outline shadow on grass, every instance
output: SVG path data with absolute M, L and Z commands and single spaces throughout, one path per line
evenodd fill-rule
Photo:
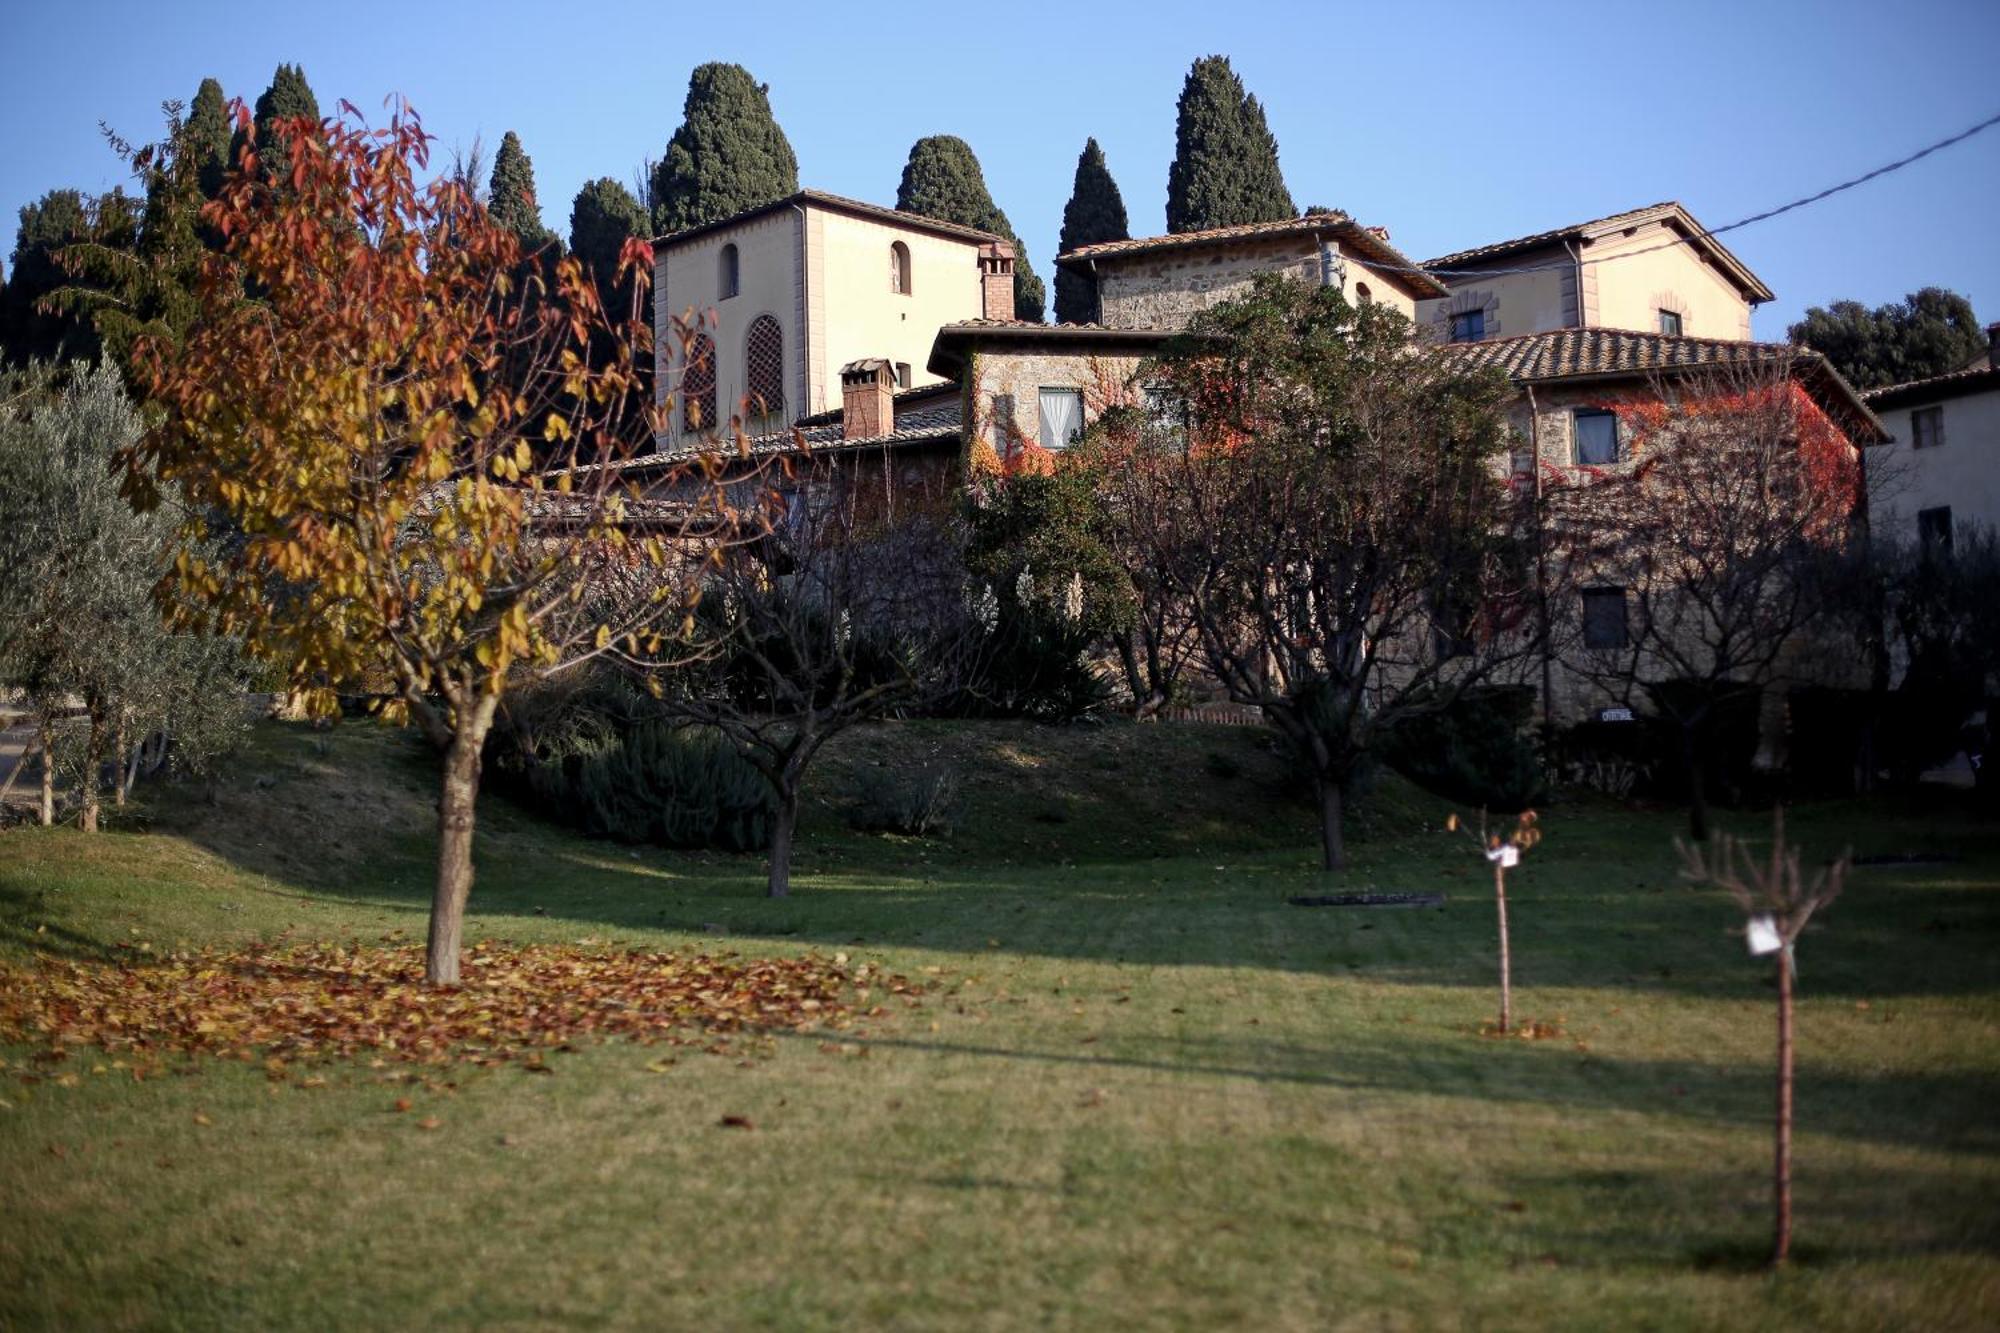
M 1562 1042 L 1541 1046 L 1488 1042 L 1469 1035 L 1458 1043 L 1407 1038 L 1394 1042 L 1350 1042 L 1324 1047 L 1238 1037 L 1119 1037 L 1092 1051 L 1029 1049 L 951 1039 L 842 1034 L 841 1041 L 862 1047 L 1078 1071 L 1118 1069 L 1187 1077 L 1482 1100 L 1590 1112 L 1637 1112 L 1708 1124 L 1742 1126 L 1746 1133 L 1769 1136 L 1772 1110 L 1772 1069 L 1761 1064 L 1714 1064 L 1683 1060 L 1621 1060 L 1579 1056 Z M 2000 1093 L 2000 1078 L 1985 1073 L 1860 1075 L 1802 1066 L 1798 1076 L 1796 1132 L 1804 1143 L 1815 1134 L 1992 1158 L 2000 1155 L 2000 1129 L 1989 1113 Z M 779 1040 L 822 1042 L 823 1033 L 773 1032 Z
M 507 934 L 510 918 L 547 919 L 597 930 L 715 934 L 833 947 L 852 945 L 983 953 L 994 947 L 1029 956 L 1165 966 L 1242 967 L 1418 986 L 1489 988 L 1493 983 L 1493 912 L 1484 868 L 1456 840 L 1423 832 L 1406 790 L 1386 802 L 1411 832 L 1358 842 L 1352 871 L 1335 880 L 1318 873 L 1309 846 L 1273 846 L 1267 829 L 1232 845 L 1227 838 L 1168 859 L 1128 848 L 1132 820 L 1098 826 L 1143 759 L 1213 744 L 1157 729 L 1082 737 L 1024 728 L 990 734 L 941 730 L 943 740 L 989 754 L 988 786 L 1004 765 L 990 756 L 1034 744 L 1061 748 L 1086 818 L 1050 825 L 986 811 L 977 836 L 936 843 L 852 834 L 824 801 L 808 814 L 790 899 L 765 898 L 762 858 L 632 847 L 574 836 L 491 791 L 482 802 L 471 930 Z M 363 727 L 329 737 L 267 728 L 221 807 L 168 798 L 156 802 L 154 831 L 179 837 L 253 878 L 245 892 L 353 908 L 422 912 L 430 900 L 435 761 L 410 735 Z M 1675 810 L 1630 811 L 1586 800 L 1550 812 L 1545 843 L 1510 885 L 1516 984 L 1756 997 L 1769 974 L 1744 957 L 1735 909 L 1678 881 L 1669 842 L 1680 822 Z M 1889 801 L 1799 806 L 1791 826 L 1810 849 L 1849 839 L 1862 851 L 1937 849 L 1960 857 L 1955 864 L 1862 869 L 1801 945 L 1804 994 L 1851 997 L 1991 992 L 2000 945 L 2000 831 L 1962 806 Z M 1449 893 L 1445 908 L 1390 911 L 1294 908 L 1285 899 L 1337 885 L 1343 890 Z M 55 942 L 28 938 L 34 906 L 0 898 L 0 941 L 81 952 L 109 947 L 79 931 Z M 1269 799 L 1240 778 L 1179 783 L 1225 814 L 1235 790 L 1245 824 L 1271 814 Z M 857 736 L 889 756 L 903 752 L 921 729 Z M 136 852 L 107 865 L 114 872 L 146 864 Z M 1752 833 L 1761 817 L 1730 816 L 1730 824 Z M 1021 769 L 1030 786 L 1047 770 Z
M 2000 1215 L 1983 1178 L 1939 1167 L 1868 1168 L 1846 1163 L 1837 1170 L 1817 1171 L 1809 1155 L 1795 1162 L 1793 1245 L 1784 1270 L 1772 1270 L 1772 1208 L 1769 1179 L 1762 1172 L 1546 1171 L 1517 1174 L 1509 1188 L 1550 1201 L 1531 1221 L 1536 1249 L 1544 1246 L 1563 1261 L 1616 1270 L 1699 1271 L 1758 1280 L 1891 1259 L 1960 1257 L 1989 1259 L 2000 1246 Z M 1697 1224 L 1664 1238 L 1657 1223 L 1662 1216 L 1699 1217 Z

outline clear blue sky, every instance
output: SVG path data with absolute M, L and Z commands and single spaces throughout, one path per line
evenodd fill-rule
M 689 69 L 706 60 L 740 61 L 765 83 L 809 186 L 890 204 L 910 142 L 927 133 L 957 133 L 975 146 L 991 188 L 1047 277 L 1077 152 L 1089 134 L 1100 139 L 1140 235 L 1161 232 L 1176 99 L 1191 59 L 1224 52 L 1266 106 L 1296 202 L 1345 208 L 1419 258 L 1676 197 L 1714 226 L 1865 170 L 2000 110 L 2000 2 L 1798 3 L 1285 5 L 1250 2 L 960 5 L 444 3 L 243 4 L 0 0 L 0 42 L 9 53 L 0 90 L 0 214 L 11 251 L 16 209 L 52 187 L 109 188 L 122 170 L 97 136 L 100 119 L 135 139 L 156 133 L 161 99 L 188 99 L 205 74 L 252 102 L 280 61 L 300 62 L 326 111 L 344 97 L 374 116 L 391 90 L 408 95 L 444 148 L 518 131 L 535 165 L 544 220 L 565 234 L 574 191 L 600 174 L 626 181 L 677 127 Z M 1775 339 L 1806 306 L 1848 296 L 1875 304 L 1931 283 L 1968 293 L 1984 322 L 2000 319 L 2000 128 L 1894 176 L 1727 239 L 1779 296 L 1756 316 L 1756 335 Z

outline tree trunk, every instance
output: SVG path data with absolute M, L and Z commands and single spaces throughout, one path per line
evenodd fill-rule
M 483 744 L 494 714 L 496 696 L 482 695 L 469 710 L 457 710 L 456 729 L 445 754 L 438 817 L 438 860 L 427 943 L 426 982 L 433 985 L 453 985 L 459 981 L 459 961 L 464 915 L 474 878 L 473 843 Z
M 1146 717 L 1148 692 L 1138 661 L 1132 635 L 1128 632 L 1113 633 L 1112 638 L 1133 702 L 1135 719 Z
M 106 729 L 97 715 L 93 712 L 89 721 L 87 747 L 81 777 L 81 791 L 82 801 L 80 825 L 83 832 L 94 833 L 99 831 L 100 819 L 102 771 L 104 760 L 104 748 L 107 740 Z
M 131 783 L 127 776 L 128 769 L 136 769 L 137 756 L 129 753 L 128 726 L 122 717 L 116 727 L 113 749 L 114 795 L 114 805 L 122 809 L 126 804 Z
M 54 726 L 45 720 L 41 728 L 40 781 L 40 824 L 45 827 L 53 826 L 55 811 L 55 741 Z
M 1791 1236 L 1791 1140 L 1793 1113 L 1793 975 L 1790 944 L 1778 953 L 1779 982 L 1777 1103 L 1774 1176 L 1775 1226 L 1773 1266 L 1783 1265 L 1788 1259 Z
M 773 818 L 769 850 L 768 896 L 772 898 L 788 897 L 791 855 L 799 801 L 796 783 L 780 792 Z
M 1688 786 L 1690 839 L 1696 842 L 1706 842 L 1710 831 L 1710 821 L 1703 769 L 1692 727 L 1683 726 L 1681 730 L 1681 748 L 1684 771 Z
M 1318 789 L 1323 857 L 1323 869 L 1328 872 L 1340 872 L 1346 870 L 1346 862 L 1342 822 L 1343 800 L 1343 784 L 1323 777 L 1315 782 Z
M 1511 1017 L 1511 964 L 1504 868 L 1496 861 L 1494 865 L 1499 947 L 1500 983 L 1500 1002 L 1498 1030 L 1502 1035 L 1510 1031 Z

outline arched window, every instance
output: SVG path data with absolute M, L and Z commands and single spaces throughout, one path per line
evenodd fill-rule
M 729 299 L 738 295 L 740 286 L 740 261 L 738 247 L 733 243 L 725 245 L 720 252 L 718 281 L 719 299 Z
M 752 418 L 784 417 L 785 373 L 782 330 L 775 318 L 765 313 L 751 323 L 746 335 L 745 351 L 747 414 Z
M 891 245 L 891 289 L 893 293 L 907 295 L 912 294 L 911 256 L 907 245 L 899 240 Z
M 707 333 L 700 333 L 689 343 L 681 384 L 683 429 L 689 432 L 700 432 L 713 429 L 716 424 L 717 382 L 715 344 Z
M 1356 286 L 1357 303 L 1364 306 L 1372 303 L 1372 291 L 1365 282 L 1358 282 Z

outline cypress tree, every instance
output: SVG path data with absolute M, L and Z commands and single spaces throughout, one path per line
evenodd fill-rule
M 519 238 L 524 253 L 537 252 L 558 238 L 543 224 L 536 197 L 532 163 L 512 130 L 506 132 L 496 155 L 489 185 L 487 207 L 492 218 Z
M 59 263 L 58 252 L 71 245 L 95 239 L 97 232 L 90 205 L 79 190 L 53 190 L 19 210 L 19 225 L 0 313 L 0 350 L 7 361 L 20 365 L 31 359 L 52 360 L 94 356 L 99 348 L 88 319 L 68 312 L 39 310 L 38 303 L 67 284 L 67 276 Z M 114 191 L 106 200 L 123 201 L 122 193 Z
M 795 193 L 799 188 L 796 155 L 772 114 L 767 85 L 759 85 L 745 68 L 735 64 L 709 63 L 696 67 L 690 78 L 683 119 L 653 172 L 654 229 L 662 235 L 723 218 Z
M 169 103 L 165 139 L 141 151 L 107 134 L 144 189 L 143 212 L 119 191 L 96 201 L 93 234 L 63 247 L 57 257 L 67 280 L 45 299 L 53 309 L 89 322 L 104 353 L 121 366 L 134 393 L 143 391 L 131 356 L 136 340 L 145 334 L 178 344 L 197 312 L 200 273 L 210 247 L 221 242 L 199 218 L 205 199 L 199 179 L 213 141 L 201 143 L 192 120 L 183 120 Z
M 1177 146 L 1168 181 L 1167 224 L 1170 234 L 1296 217 L 1297 213 L 1279 167 L 1277 142 L 1269 130 L 1261 104 L 1248 92 L 1224 55 L 1199 58 L 1191 67 L 1178 103 Z
M 1036 322 L 1043 321 L 1047 294 L 1042 280 L 1034 273 L 1024 244 L 991 196 L 975 153 L 965 141 L 953 136 L 930 136 L 914 143 L 898 188 L 897 209 L 998 234 L 1012 242 L 1015 252 L 1015 318 Z
M 1081 246 L 1129 238 L 1128 218 L 1119 188 L 1109 172 L 1103 152 L 1094 137 L 1087 140 L 1077 163 L 1072 194 L 1064 210 L 1059 252 L 1067 252 Z M 1055 276 L 1055 317 L 1058 323 L 1087 323 L 1099 319 L 1095 285 L 1089 276 L 1058 265 Z
M 619 257 L 627 239 L 647 236 L 649 223 L 645 210 L 624 185 L 609 176 L 586 183 L 575 196 L 570 217 L 569 247 L 595 278 L 602 301 L 614 318 L 622 317 L 628 293 L 615 281 Z
M 193 100 L 184 127 L 188 151 L 191 156 L 203 197 L 212 199 L 219 190 L 223 177 L 232 163 L 230 155 L 232 138 L 223 91 L 218 81 L 212 77 L 203 79 Z
M 285 169 L 289 156 L 276 131 L 276 122 L 302 117 L 317 123 L 321 118 L 319 104 L 300 66 L 282 63 L 277 67 L 271 84 L 256 100 L 253 118 L 256 131 L 259 169 L 268 178 L 278 178 Z M 239 129 L 232 140 L 229 159 L 233 162 L 240 153 L 244 137 Z

